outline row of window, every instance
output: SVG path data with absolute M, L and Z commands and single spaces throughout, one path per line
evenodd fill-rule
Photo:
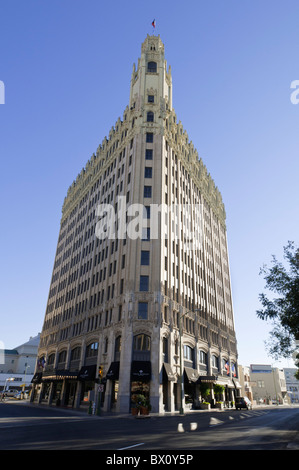
M 133 337 L 133 352 L 149 352 L 151 349 L 151 339 L 149 335 L 143 334 L 138 334 Z M 99 342 L 94 342 L 86 346 L 85 359 L 93 358 L 97 358 L 99 350 Z M 70 355 L 70 361 L 76 361 L 80 360 L 81 356 L 81 348 L 82 347 L 78 346 L 71 350 Z M 67 350 L 64 350 L 58 353 L 57 363 L 62 364 L 66 362 L 67 356 Z M 48 357 L 46 361 L 46 367 L 54 366 L 55 362 L 56 354 L 52 352 Z M 116 354 L 121 352 L 121 336 L 118 336 L 115 340 L 114 349 L 114 353 Z M 103 354 L 107 354 L 108 350 L 108 338 L 106 337 L 103 342 Z M 40 358 L 37 363 L 39 364 L 45 363 L 44 358 Z

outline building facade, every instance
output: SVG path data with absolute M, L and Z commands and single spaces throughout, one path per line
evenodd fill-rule
M 270 365 L 264 365 L 256 364 L 250 366 L 250 374 L 253 396 L 253 398 L 257 404 L 286 404 L 290 401 L 287 392 L 286 381 L 284 369 L 274 368 Z
M 295 375 L 298 369 L 294 368 L 284 368 L 284 373 L 285 375 L 287 392 L 291 403 L 299 403 L 299 380 L 296 379 Z
M 23 388 L 27 389 L 31 388 L 31 382 L 35 369 L 39 343 L 40 338 L 40 334 L 36 335 L 38 336 L 32 337 L 26 342 L 12 349 L 8 349 L 0 350 L 0 390 L 9 389 L 21 390 Z
M 239 375 L 239 382 L 241 386 L 241 396 L 248 397 L 249 401 L 253 401 L 253 396 L 251 384 L 250 371 L 250 367 L 246 366 L 239 365 L 238 367 Z
M 120 118 L 68 190 L 62 209 L 61 224 L 35 374 L 33 400 L 80 407 L 92 400 L 101 400 L 104 410 L 129 411 L 139 393 L 150 399 L 153 412 L 180 410 L 181 401 L 197 406 L 204 395 L 213 403 L 218 399 L 214 392 L 216 384 L 222 386 L 221 399 L 229 403 L 239 391 L 236 342 L 232 302 L 224 207 L 220 193 L 175 113 L 172 103 L 172 77 L 164 56 L 164 46 L 159 36 L 147 36 L 142 45 L 140 58 L 132 71 L 129 104 Z

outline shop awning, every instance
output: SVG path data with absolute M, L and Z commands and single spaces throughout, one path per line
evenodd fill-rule
M 198 378 L 199 378 L 199 374 L 197 370 L 191 368 L 185 367 L 184 370 L 185 373 L 189 382 L 193 382 L 193 383 L 197 382 Z
M 234 385 L 231 380 L 226 378 L 227 377 L 221 377 L 220 379 L 220 376 L 217 380 L 217 384 L 220 385 L 231 388 L 234 388 Z
M 176 376 L 174 374 L 170 365 L 171 364 L 165 363 L 163 363 L 163 374 L 166 375 L 167 379 L 167 380 L 171 381 L 175 381 L 176 380 Z
M 131 371 L 131 379 L 134 381 L 141 381 L 146 382 L 151 380 L 151 362 L 149 361 L 134 361 L 132 362 Z
M 217 379 L 217 376 L 211 375 L 213 376 L 199 376 L 198 381 L 198 383 L 216 383 Z
M 96 364 L 92 365 L 90 365 L 81 367 L 81 369 L 78 375 L 78 380 L 81 381 L 91 381 L 95 380 L 96 372 Z
M 78 372 L 73 372 L 68 370 L 62 369 L 64 370 L 57 370 L 53 369 L 55 370 L 44 372 L 42 377 L 42 381 L 51 381 L 68 379 L 71 380 L 76 380 L 78 377 Z
M 33 383 L 37 384 L 41 383 L 42 379 L 42 374 L 40 371 L 39 373 L 35 373 L 31 381 L 31 383 Z
M 241 389 L 242 387 L 239 382 L 235 379 L 233 378 L 232 380 L 236 389 Z
M 119 361 L 115 361 L 117 362 L 112 362 L 110 366 L 106 375 L 106 378 L 112 380 L 118 380 L 119 378 Z

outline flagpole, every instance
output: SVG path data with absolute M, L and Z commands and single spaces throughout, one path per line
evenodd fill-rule
M 152 22 L 153 29 L 152 33 L 154 34 L 156 24 L 156 20 L 154 19 Z

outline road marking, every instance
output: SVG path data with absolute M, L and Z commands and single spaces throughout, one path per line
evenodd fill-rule
M 210 424 L 208 425 L 213 426 L 219 425 L 225 423 L 222 421 L 212 417 L 210 420 Z
M 118 449 L 116 450 L 124 450 L 136 447 L 143 445 L 144 445 L 144 443 L 141 443 L 133 445 Z

